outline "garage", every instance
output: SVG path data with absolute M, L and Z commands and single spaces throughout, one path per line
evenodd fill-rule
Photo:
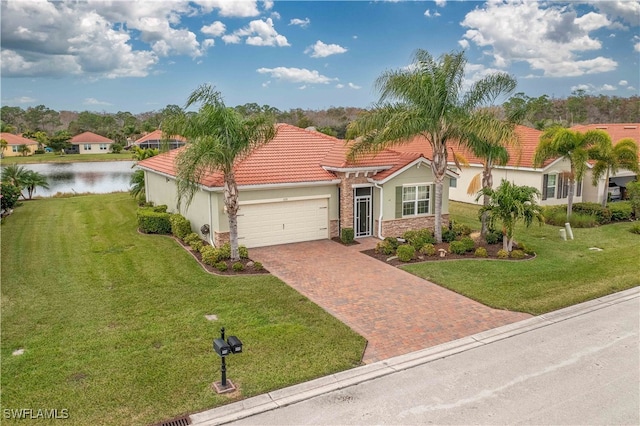
M 315 199 L 292 200 L 285 200 L 273 202 L 259 202 L 241 203 L 238 215 L 238 225 L 239 243 L 249 248 L 329 238 L 328 198 L 313 198 Z

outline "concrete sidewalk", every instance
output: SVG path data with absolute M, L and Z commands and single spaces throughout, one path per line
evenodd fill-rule
M 346 371 L 244 400 L 211 410 L 191 415 L 192 425 L 217 425 L 227 423 L 296 403 L 334 391 L 405 370 L 500 341 L 531 331 L 558 323 L 627 301 L 640 298 L 640 287 L 631 289 L 543 315 L 483 332 L 447 343 Z

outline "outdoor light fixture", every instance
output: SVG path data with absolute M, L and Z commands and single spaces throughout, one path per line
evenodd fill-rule
M 202 234 L 207 235 L 210 233 L 210 226 L 208 224 L 204 224 L 200 229 L 202 233 Z
M 225 330 L 223 326 L 220 331 L 222 336 L 213 340 L 213 349 L 221 358 L 221 382 L 214 383 L 214 387 L 218 393 L 223 393 L 235 390 L 235 387 L 231 381 L 227 381 L 226 374 L 226 366 L 225 357 L 231 354 L 243 353 L 243 345 L 239 338 L 235 336 L 230 336 L 225 342 Z

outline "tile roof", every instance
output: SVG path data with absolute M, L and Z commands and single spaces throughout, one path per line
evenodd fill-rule
M 7 141 L 9 145 L 33 145 L 39 142 L 20 136 L 5 132 L 1 132 L 0 135 L 0 139 L 3 139 Z
M 421 153 L 401 153 L 387 149 L 376 156 L 365 156 L 354 163 L 346 161 L 346 150 L 345 141 L 317 132 L 303 129 L 287 124 L 279 124 L 276 136 L 272 141 L 256 149 L 248 156 L 237 163 L 235 167 L 235 177 L 239 185 L 255 185 L 333 181 L 337 177 L 322 166 L 337 168 L 385 166 L 390 168 L 376 175 L 376 179 L 381 179 L 398 170 L 421 156 Z M 174 163 L 176 157 L 183 147 L 139 162 L 138 166 L 172 176 L 177 175 Z M 224 184 L 221 172 L 214 172 L 209 174 L 199 182 L 208 187 L 220 187 Z
M 640 144 L 640 123 L 616 123 L 612 124 L 601 124 L 579 125 L 571 127 L 572 130 L 576 130 L 582 133 L 592 130 L 603 130 L 609 134 L 613 143 L 617 143 L 620 139 L 629 138 L 634 139 L 639 146 Z
M 70 139 L 70 143 L 74 144 L 83 143 L 114 143 L 114 141 L 106 137 L 88 131 L 77 135 Z
M 163 136 L 161 130 L 156 130 L 154 131 L 149 133 L 136 140 L 136 141 L 133 143 L 138 144 L 149 141 L 161 141 Z M 177 140 L 182 142 L 186 142 L 185 138 L 181 136 L 173 136 L 172 135 L 171 140 Z

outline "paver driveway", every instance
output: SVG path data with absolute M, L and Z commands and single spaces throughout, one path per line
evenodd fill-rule
M 330 240 L 323 240 L 251 249 L 251 258 L 262 262 L 268 270 L 363 336 L 369 341 L 362 362 L 370 363 L 436 345 L 531 317 L 531 315 L 493 309 L 361 253 L 360 251 L 375 247 L 375 238 L 360 239 L 361 244 L 347 247 Z

